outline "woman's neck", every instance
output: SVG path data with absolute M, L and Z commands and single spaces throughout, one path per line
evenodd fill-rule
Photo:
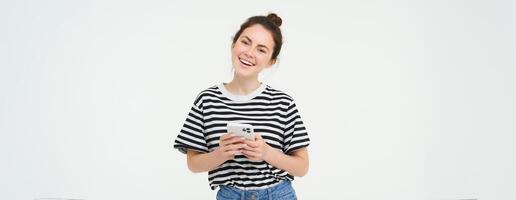
M 260 87 L 261 83 L 256 79 L 244 79 L 236 77 L 234 77 L 231 82 L 227 83 L 225 86 L 228 91 L 236 95 L 247 95 L 251 93 Z

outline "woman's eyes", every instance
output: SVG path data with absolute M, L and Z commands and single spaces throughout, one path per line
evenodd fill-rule
M 245 45 L 250 45 L 250 43 L 249 42 L 245 40 L 241 40 L 241 43 Z M 265 54 L 268 52 L 264 49 L 258 49 L 259 52 Z

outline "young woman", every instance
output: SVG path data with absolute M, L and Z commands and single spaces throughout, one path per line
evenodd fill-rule
M 307 173 L 309 164 L 307 147 L 309 143 L 309 138 L 293 98 L 285 93 L 260 82 L 257 77 L 261 71 L 274 65 L 280 52 L 282 44 L 282 36 L 280 28 L 282 21 L 276 14 L 272 13 L 266 16 L 253 16 L 243 23 L 233 39 L 231 47 L 232 61 L 234 70 L 233 79 L 228 83 L 222 83 L 209 88 L 203 91 L 197 96 L 182 128 L 174 143 L 174 147 L 187 155 L 187 166 L 193 172 L 208 172 L 208 180 L 212 189 L 220 188 L 217 194 L 217 199 L 296 199 L 295 192 L 290 183 L 296 176 L 303 176 Z M 256 134 L 254 142 L 227 132 L 227 126 L 229 122 L 248 124 L 252 125 Z

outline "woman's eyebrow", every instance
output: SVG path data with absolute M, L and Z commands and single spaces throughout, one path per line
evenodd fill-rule
M 260 44 L 257 45 L 257 46 L 266 48 L 268 51 L 269 49 L 266 45 Z M 252 41 L 249 37 L 245 36 L 243 36 L 243 38 L 249 40 L 251 43 Z

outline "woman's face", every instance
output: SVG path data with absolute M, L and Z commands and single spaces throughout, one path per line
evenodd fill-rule
M 245 29 L 236 41 L 232 46 L 232 63 L 235 70 L 235 75 L 242 77 L 257 77 L 260 72 L 265 68 L 271 67 L 274 62 L 271 58 L 273 52 L 274 42 L 272 36 L 269 31 L 259 24 L 255 24 Z

